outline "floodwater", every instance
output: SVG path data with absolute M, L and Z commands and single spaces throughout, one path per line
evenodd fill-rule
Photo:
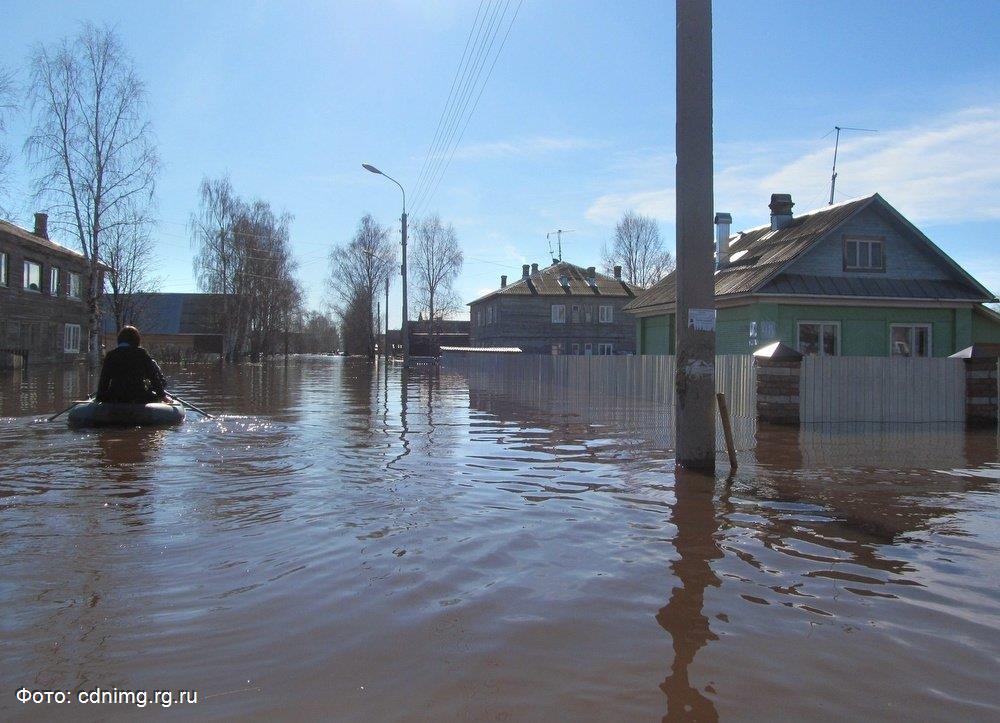
M 97 689 L 198 691 L 197 705 L 173 706 L 169 715 L 212 719 L 463 720 L 730 720 L 910 718 L 925 720 L 996 720 L 1000 714 L 997 659 L 1000 654 L 1000 470 L 996 435 L 944 428 L 756 430 L 757 448 L 740 451 L 740 471 L 730 479 L 674 474 L 664 412 L 652 409 L 614 416 L 544 402 L 531 409 L 444 372 L 387 370 L 340 358 L 299 358 L 265 365 L 165 367 L 174 391 L 223 417 L 205 421 L 192 414 L 179 429 L 75 431 L 43 419 L 87 391 L 89 381 L 73 368 L 6 372 L 0 386 L 0 718 L 136 718 L 136 705 L 18 704 L 17 689 L 81 692 Z

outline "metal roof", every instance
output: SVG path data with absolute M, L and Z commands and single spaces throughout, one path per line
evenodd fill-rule
M 221 294 L 181 293 L 149 293 L 142 295 L 141 308 L 137 325 L 142 335 L 173 335 L 220 334 Z M 110 295 L 104 295 L 103 300 L 105 305 L 104 314 L 104 331 L 108 333 L 116 332 L 114 318 L 110 310 Z
M 529 274 L 527 278 L 521 277 L 504 287 L 488 293 L 469 303 L 471 305 L 499 295 L 520 296 L 594 296 L 614 298 L 634 298 L 637 288 L 622 280 L 595 272 L 594 276 L 595 282 L 593 286 L 588 283 L 588 269 L 563 261 Z
M 759 292 L 830 296 L 858 296 L 898 298 L 985 300 L 988 292 L 877 194 L 869 196 L 826 207 L 798 216 L 784 229 L 772 230 L 770 225 L 753 228 L 730 237 L 730 264 L 715 272 L 715 297 Z M 942 256 L 964 280 L 936 281 L 909 279 L 904 280 L 869 277 L 822 277 L 780 273 L 793 261 L 841 225 L 875 201 L 897 217 L 936 253 Z M 675 271 L 671 273 L 624 307 L 627 312 L 676 303 Z

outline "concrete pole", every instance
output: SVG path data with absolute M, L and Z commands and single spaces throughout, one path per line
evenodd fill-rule
M 715 401 L 715 339 L 713 225 L 712 48 L 711 0 L 676 0 L 676 276 L 676 421 L 676 463 L 684 468 L 714 471 L 715 459 L 714 409 Z
M 401 219 L 402 261 L 401 269 L 402 281 L 402 313 L 401 328 L 403 351 L 403 364 L 407 367 L 409 360 L 408 312 L 407 293 L 407 215 L 404 208 Z

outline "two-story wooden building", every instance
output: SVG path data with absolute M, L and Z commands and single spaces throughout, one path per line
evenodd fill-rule
M 717 214 L 717 269 L 715 273 L 716 347 L 718 354 L 747 354 L 770 341 L 781 341 L 808 355 L 833 355 L 935 357 L 947 356 L 976 342 L 1000 342 L 1000 323 L 985 303 L 996 301 L 995 295 L 970 275 L 878 194 L 795 215 L 789 194 L 773 194 L 770 202 L 771 223 L 730 235 L 728 214 Z M 626 306 L 635 317 L 639 354 L 674 354 L 675 274 L 671 273 Z
M 47 214 L 37 213 L 34 230 L 30 231 L 0 220 L 0 367 L 19 366 L 26 364 L 68 362 L 84 358 L 87 351 L 87 311 L 84 299 L 88 275 L 88 263 L 83 255 L 54 242 L 48 238 Z
M 522 266 L 522 278 L 509 285 L 506 276 L 501 277 L 500 288 L 470 303 L 470 344 L 477 347 L 519 347 L 524 353 L 547 354 L 607 355 L 635 353 L 634 319 L 622 309 L 636 295 L 633 287 L 621 278 L 621 269 L 616 266 L 614 278 L 596 272 L 596 267 L 583 268 L 566 262 L 556 262 L 541 271 L 536 264 Z

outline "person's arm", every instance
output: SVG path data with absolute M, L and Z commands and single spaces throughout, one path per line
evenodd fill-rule
M 166 381 L 162 371 L 154 359 L 147 354 L 148 371 L 152 390 L 158 397 L 163 398 L 166 396 L 165 387 Z
M 111 365 L 107 362 L 109 361 L 106 355 L 102 367 L 100 377 L 96 394 L 96 398 L 98 402 L 106 401 L 109 391 L 111 379 L 112 378 L 110 369 Z

